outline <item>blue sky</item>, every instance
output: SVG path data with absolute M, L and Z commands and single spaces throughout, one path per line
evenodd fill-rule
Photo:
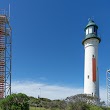
M 110 9 L 110 1 L 98 0 L 94 0 L 90 1 L 86 0 L 12 0 L 0 0 L 0 8 L 4 8 L 8 10 L 8 4 L 11 3 L 11 17 L 10 22 L 12 27 L 13 39 L 13 49 L 12 72 L 12 81 L 31 81 L 48 84 L 53 85 L 59 85 L 69 87 L 76 87 L 83 88 L 84 60 L 84 48 L 82 44 L 82 40 L 84 39 L 84 29 L 88 22 L 88 18 L 93 17 L 95 22 L 99 27 L 98 31 L 102 41 L 99 45 L 99 56 L 98 60 L 99 64 L 100 86 L 105 88 L 106 80 L 106 71 L 110 66 L 110 33 L 109 29 L 110 23 L 110 13 L 109 15 Z

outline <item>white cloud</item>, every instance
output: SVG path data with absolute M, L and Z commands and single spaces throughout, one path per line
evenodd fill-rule
M 52 85 L 41 83 L 34 82 L 28 81 L 23 82 L 15 81 L 17 82 L 12 82 L 12 92 L 15 93 L 21 93 L 19 92 L 27 94 L 29 96 L 39 97 L 38 96 L 38 95 L 42 95 L 40 96 L 43 97 L 51 99 L 65 99 L 66 97 L 74 95 L 83 93 L 83 86 L 82 88 L 74 87 L 76 88 L 72 87 L 74 88 L 68 87 L 57 85 Z M 100 95 L 101 99 L 102 100 L 106 101 L 106 91 L 105 89 L 101 87 L 100 91 Z
M 22 82 L 16 81 L 18 82 L 12 82 L 12 92 L 15 93 L 19 93 L 19 92 L 27 94 L 29 96 L 39 97 L 37 96 L 41 94 L 41 97 L 43 97 L 51 99 L 63 99 L 69 96 L 71 96 L 77 94 L 83 93 L 83 88 L 71 88 L 62 86 L 54 85 L 50 85 L 41 83 L 33 82 L 25 81 L 27 82 Z

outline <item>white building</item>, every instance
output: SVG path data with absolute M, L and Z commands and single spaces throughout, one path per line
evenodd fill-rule
M 98 27 L 93 20 L 89 20 L 89 21 L 85 29 L 85 38 L 82 42 L 83 46 L 84 44 L 85 54 L 84 70 L 84 94 L 87 94 L 93 96 L 97 96 L 95 97 L 99 98 L 99 80 L 98 65 L 98 45 L 101 41 L 102 40 L 98 37 L 97 32 Z

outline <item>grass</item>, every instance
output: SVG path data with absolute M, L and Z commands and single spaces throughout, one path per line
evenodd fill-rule
M 30 107 L 29 110 L 51 110 L 49 109 L 42 108 L 36 107 Z M 0 110 L 2 110 L 1 107 Z
M 30 109 L 28 110 L 51 110 L 49 109 L 41 108 L 37 107 L 30 107 Z M 2 110 L 1 107 L 0 110 Z
M 51 110 L 49 109 L 42 108 L 36 107 L 30 107 L 30 110 Z

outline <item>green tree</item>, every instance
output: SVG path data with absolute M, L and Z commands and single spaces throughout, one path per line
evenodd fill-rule
M 0 105 L 3 110 L 29 110 L 29 106 L 28 101 L 29 99 L 27 95 L 20 93 L 16 94 L 14 94 L 7 96 L 4 100 L 3 98 L 0 102 Z
M 105 110 L 100 107 L 96 106 L 95 106 L 91 105 L 93 106 L 90 106 L 90 110 Z
M 68 104 L 69 108 L 68 106 L 69 110 L 89 110 L 90 106 L 84 102 L 78 102 L 72 103 L 72 102 Z

